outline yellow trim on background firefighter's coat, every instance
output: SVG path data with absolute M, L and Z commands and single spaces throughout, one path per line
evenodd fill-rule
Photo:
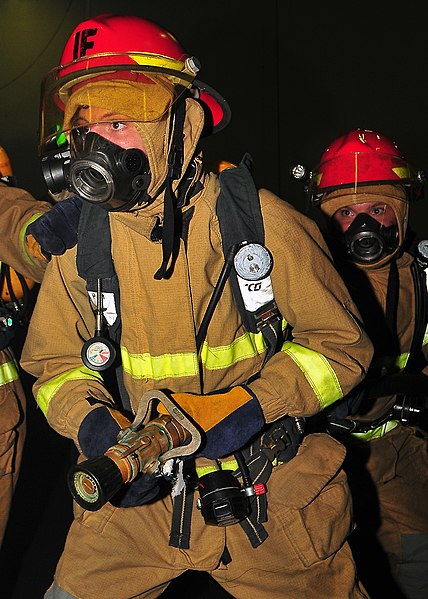
M 91 370 L 83 365 L 77 368 L 72 369 L 60 375 L 49 382 L 41 386 L 37 394 L 36 401 L 45 416 L 46 416 L 49 404 L 52 398 L 60 387 L 66 382 L 80 380 L 93 380 L 102 381 L 102 377 L 100 373 Z
M 425 345 L 428 343 L 428 326 L 427 324 L 427 328 L 426 328 L 424 336 L 422 345 L 424 346 Z
M 17 365 L 15 361 L 11 360 L 11 361 L 4 363 L 0 365 L 0 385 L 5 385 L 19 379 L 19 374 Z
M 354 437 L 360 441 L 364 441 L 365 442 L 382 437 L 387 433 L 394 429 L 399 423 L 399 422 L 395 420 L 391 420 L 378 427 L 372 430 L 366 432 L 358 433 L 351 433 L 353 437 Z
M 396 358 L 395 365 L 397 367 L 401 370 L 405 367 L 408 361 L 410 354 L 411 353 L 408 352 L 401 354 Z

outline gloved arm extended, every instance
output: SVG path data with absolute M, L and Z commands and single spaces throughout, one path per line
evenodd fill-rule
M 26 242 L 31 256 L 49 261 L 52 255 L 61 255 L 68 249 L 73 247 L 77 242 L 77 235 L 81 209 L 82 201 L 78 196 L 73 196 L 55 204 L 51 209 L 43 214 L 29 225 L 26 230 Z

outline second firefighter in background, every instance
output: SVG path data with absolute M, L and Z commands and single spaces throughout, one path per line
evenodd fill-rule
M 357 528 L 351 539 L 360 575 L 373 598 L 398 597 L 409 599 L 425 599 L 428 595 L 428 403 L 427 288 L 428 242 L 417 236 L 408 224 L 412 202 L 423 197 L 424 173 L 412 167 L 394 142 L 378 131 L 355 129 L 334 140 L 324 152 L 318 165 L 312 172 L 308 187 L 310 202 L 324 217 L 324 230 L 340 271 L 354 300 L 358 306 L 375 349 L 374 357 L 365 380 L 343 400 L 327 409 L 329 430 L 347 446 L 346 470 L 352 491 Z

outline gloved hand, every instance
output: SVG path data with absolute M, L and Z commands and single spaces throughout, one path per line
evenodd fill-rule
M 91 459 L 103 455 L 109 448 L 117 443 L 117 436 L 120 430 L 129 426 L 130 422 L 124 415 L 117 410 L 102 405 L 91 411 L 82 422 L 78 434 L 78 442 L 81 449 L 86 458 Z M 155 477 L 141 474 L 130 483 L 123 485 L 122 489 L 112 498 L 111 503 L 118 507 L 132 507 L 145 504 L 154 499 L 159 494 L 159 486 Z
M 31 253 L 37 257 L 37 245 L 34 244 L 34 240 L 47 260 L 50 260 L 51 255 L 60 255 L 77 243 L 77 233 L 80 216 L 82 201 L 77 195 L 56 203 L 51 209 L 43 214 L 28 226 L 26 232 L 26 240 Z
M 201 427 L 205 434 L 205 442 L 197 454 L 211 459 L 216 459 L 230 454 L 240 449 L 252 439 L 262 428 L 265 422 L 262 410 L 257 399 L 248 387 L 242 385 L 201 396 L 189 393 L 174 393 L 170 396 L 194 422 Z M 157 409 L 161 413 L 167 414 L 168 412 L 160 402 Z

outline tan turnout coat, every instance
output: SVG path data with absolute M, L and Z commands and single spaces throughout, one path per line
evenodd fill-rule
M 286 415 L 311 416 L 346 393 L 364 377 L 372 356 L 372 345 L 360 325 L 359 314 L 335 269 L 317 226 L 289 204 L 265 189 L 260 191 L 266 241 L 274 260 L 272 278 L 276 301 L 285 320 L 293 327 L 293 339 L 262 368 L 263 356 L 254 342 L 242 345 L 247 337 L 227 283 L 214 314 L 199 358 L 196 354 L 196 335 L 223 264 L 220 230 L 214 207 L 220 190 L 217 175 L 207 174 L 202 191 L 190 201 L 195 211 L 190 221 L 187 242 L 180 245 L 171 279 L 158 281 L 152 277 L 162 262 L 161 244 L 150 239 L 157 217 L 163 214 L 159 203 L 133 213 L 110 213 L 113 259 L 120 286 L 122 329 L 121 346 L 125 384 L 135 411 L 144 390 L 166 389 L 204 394 L 246 382 L 250 376 L 260 371 L 260 377 L 249 385 L 258 398 L 267 423 Z M 346 538 L 351 529 L 351 505 L 342 466 L 344 447 L 325 434 L 308 435 L 293 461 L 275 468 L 268 485 L 268 539 L 254 550 L 239 525 L 220 527 L 206 526 L 197 508 L 193 510 L 189 551 L 168 546 L 172 502 L 170 496 L 137 508 L 114 508 L 109 502 L 98 512 L 84 512 L 78 507 L 56 575 L 57 585 L 81 599 L 102 596 L 106 599 L 158 596 L 171 578 L 190 568 L 210 571 L 236 597 L 258 596 L 273 599 L 289 597 L 366 597 L 358 588 Z M 21 359 L 23 367 L 38 378 L 33 391 L 52 428 L 76 442 L 80 424 L 93 407 L 86 400 L 90 396 L 113 403 L 98 374 L 83 367 L 80 355 L 83 342 L 94 335 L 95 321 L 83 280 L 76 273 L 76 249 L 70 250 L 49 262 Z M 219 562 L 226 544 L 233 558 L 228 567 Z M 323 588 L 319 588 L 319 575 L 323 576 Z

